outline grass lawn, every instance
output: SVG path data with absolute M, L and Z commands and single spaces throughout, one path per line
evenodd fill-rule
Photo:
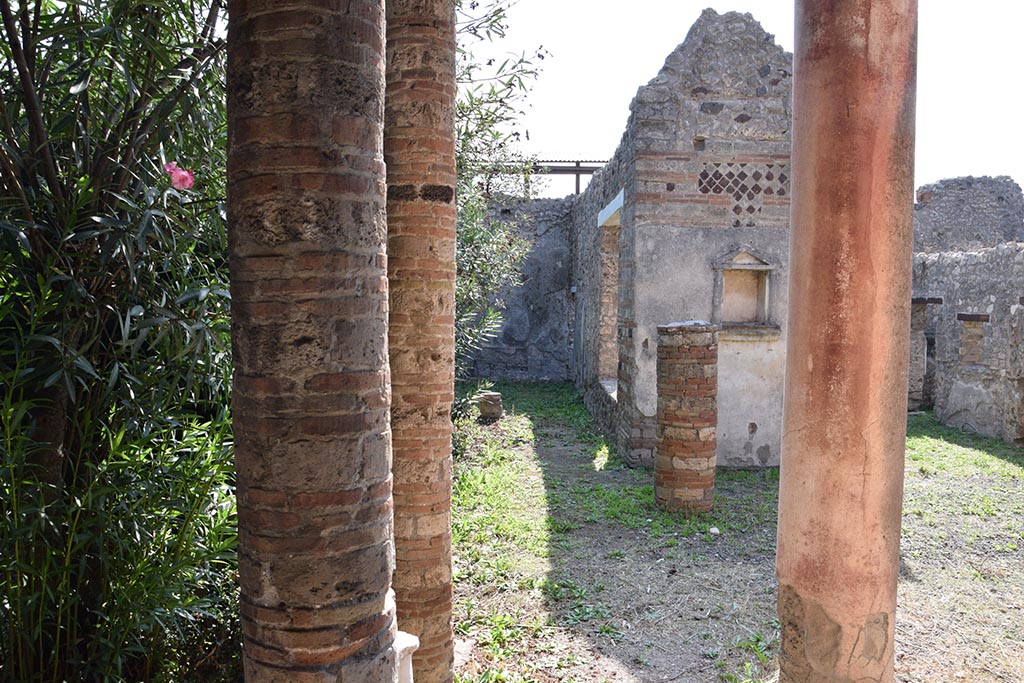
M 466 418 L 458 427 L 453 525 L 458 683 L 578 681 L 755 683 L 775 680 L 778 627 L 775 615 L 774 551 L 778 470 L 718 470 L 715 511 L 692 517 L 661 512 L 653 504 L 652 472 L 624 468 L 596 429 L 572 386 L 562 384 L 498 385 L 505 398 L 506 417 L 487 425 Z M 897 639 L 897 681 L 920 683 L 930 681 L 1024 681 L 1024 659 L 1020 642 L 1024 623 L 1024 450 L 946 428 L 926 414 L 911 416 L 907 444 L 907 472 Z

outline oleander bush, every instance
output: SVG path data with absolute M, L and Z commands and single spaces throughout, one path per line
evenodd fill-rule
M 0 540 L 5 560 L 0 575 L 0 679 L 14 681 L 217 680 L 205 673 L 210 662 L 226 673 L 238 657 L 233 559 L 235 542 L 229 421 L 230 372 L 224 195 L 224 48 L 221 0 L 170 3 L 129 0 L 69 2 L 1 0 L 3 21 L 0 171 L 0 447 Z

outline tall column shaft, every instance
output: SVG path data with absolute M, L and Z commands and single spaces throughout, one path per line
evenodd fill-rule
M 394 580 L 400 629 L 420 637 L 420 646 L 412 658 L 416 683 L 447 683 L 453 680 L 451 533 L 451 409 L 453 400 L 456 209 L 455 130 L 455 13 L 453 0 L 389 0 L 387 4 L 387 90 L 384 139 L 388 178 L 388 256 L 391 310 L 389 340 L 393 398 L 394 478 L 396 565 Z
M 382 149 L 384 90 L 384 13 L 382 0 L 358 0 L 332 4 L 308 0 L 231 0 L 228 30 L 228 203 L 235 379 L 233 408 L 239 523 L 239 564 L 245 676 L 248 683 L 384 683 L 396 680 L 394 600 L 390 592 L 393 558 L 387 336 L 385 177 Z
M 781 683 L 893 681 L 893 643 L 903 482 L 910 302 L 917 0 L 798 0 L 796 6 L 790 303 L 778 538 L 779 617 L 782 626 Z

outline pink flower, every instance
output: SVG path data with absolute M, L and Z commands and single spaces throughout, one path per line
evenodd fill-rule
M 170 176 L 172 185 L 175 189 L 180 190 L 190 189 L 194 184 L 194 178 L 193 171 L 179 168 L 176 162 L 172 162 L 165 163 L 164 168 L 165 172 Z

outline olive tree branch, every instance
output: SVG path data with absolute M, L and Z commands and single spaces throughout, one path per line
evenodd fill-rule
M 33 82 L 32 75 L 19 39 L 17 28 L 9 0 L 0 0 L 0 8 L 7 37 L 18 72 L 23 91 L 25 107 L 31 130 L 42 156 L 44 174 L 62 214 L 65 204 L 62 189 L 58 179 L 58 174 L 52 155 L 48 136 L 43 121 L 40 102 Z

